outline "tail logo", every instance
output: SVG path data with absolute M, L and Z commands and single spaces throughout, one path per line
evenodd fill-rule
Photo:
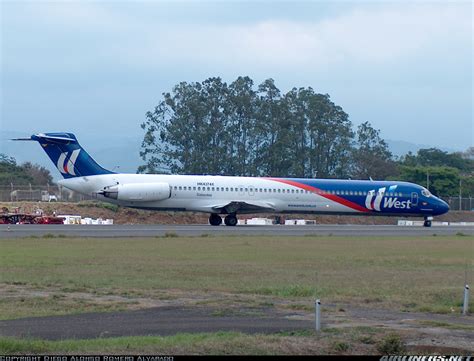
M 81 149 L 77 149 L 73 151 L 72 150 L 70 157 L 68 157 L 69 153 L 68 152 L 64 153 L 65 152 L 61 153 L 57 162 L 57 169 L 63 174 L 68 174 L 74 176 L 76 175 L 74 168 L 76 160 L 79 155 Z

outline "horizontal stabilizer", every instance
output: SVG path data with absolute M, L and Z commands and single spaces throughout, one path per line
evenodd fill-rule
M 77 141 L 73 135 L 72 134 L 70 135 L 66 133 L 57 134 L 48 134 L 41 133 L 33 135 L 29 138 L 16 138 L 11 140 L 18 141 L 34 141 L 47 142 L 67 144 L 70 143 L 77 143 Z
M 28 138 L 14 138 L 9 140 L 16 141 L 34 141 L 34 139 Z

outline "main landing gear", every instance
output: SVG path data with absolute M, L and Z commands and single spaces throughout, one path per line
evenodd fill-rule
M 235 214 L 230 214 L 225 217 L 224 221 L 227 226 L 236 226 L 238 222 L 237 218 Z
M 424 222 L 423 226 L 426 227 L 431 227 L 432 223 L 432 221 L 433 217 L 426 217 L 424 218 Z
M 227 226 L 236 226 L 238 222 L 237 218 L 235 214 L 230 214 L 225 217 L 224 222 Z M 209 217 L 209 223 L 214 226 L 218 226 L 222 224 L 222 219 L 220 215 L 216 214 L 211 214 Z
M 216 214 L 211 214 L 209 218 L 209 223 L 214 226 L 218 226 L 221 225 L 222 221 L 222 219 L 220 215 Z

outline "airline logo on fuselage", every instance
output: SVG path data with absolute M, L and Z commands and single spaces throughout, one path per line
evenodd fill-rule
M 56 165 L 58 170 L 63 174 L 68 174 L 74 176 L 76 175 L 74 169 L 75 163 L 80 152 L 80 149 L 73 150 L 69 158 L 68 157 L 69 153 L 67 152 L 60 155 Z
M 370 190 L 366 197 L 365 204 L 366 208 L 376 211 L 381 211 L 381 208 L 386 209 L 411 209 L 411 201 L 409 200 L 400 201 L 396 196 L 385 197 L 386 187 L 382 187 L 377 190 Z M 397 186 L 392 186 L 388 188 L 390 193 L 395 190 Z

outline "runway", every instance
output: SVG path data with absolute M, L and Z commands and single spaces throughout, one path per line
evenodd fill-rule
M 234 227 L 202 225 L 0 225 L 0 238 L 45 237 L 51 236 L 82 237 L 142 237 L 187 236 L 195 237 L 216 235 L 223 236 L 236 236 L 240 235 L 249 236 L 347 236 L 395 236 L 474 235 L 474 226 L 434 226 L 430 227 L 386 225 L 281 225 L 266 226 L 240 225 Z

